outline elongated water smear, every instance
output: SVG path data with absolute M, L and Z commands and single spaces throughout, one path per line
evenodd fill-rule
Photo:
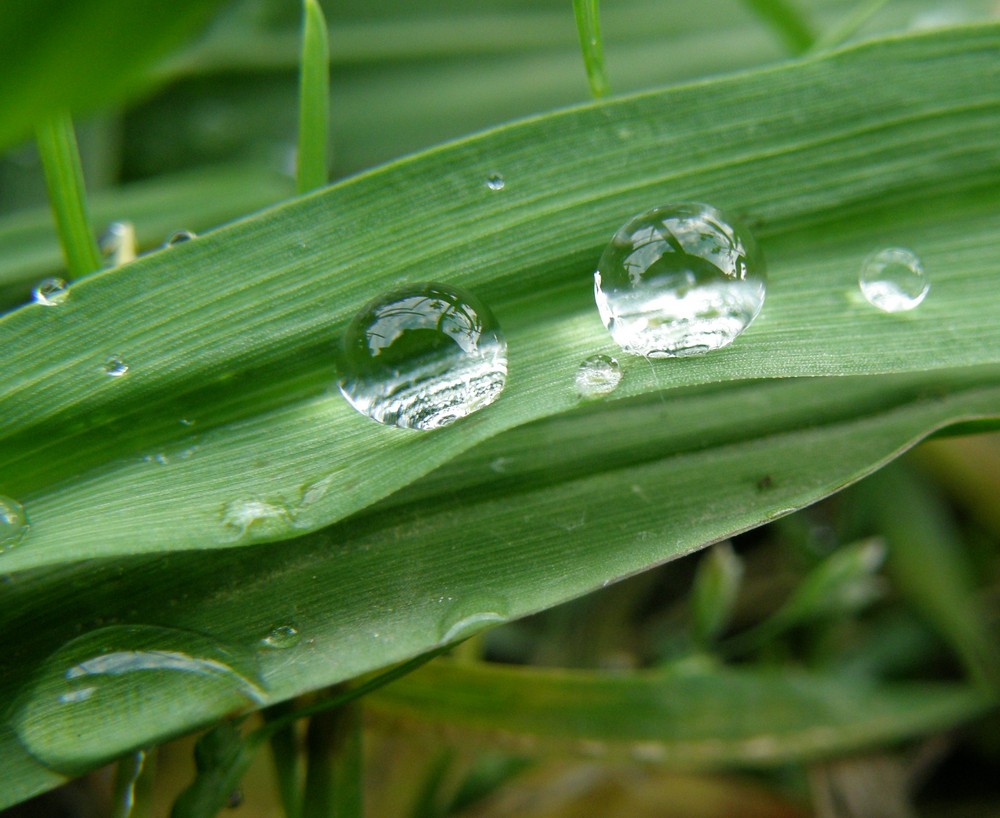
M 215 720 L 222 714 L 258 705 L 265 697 L 253 656 L 196 633 L 167 628 L 135 625 L 113 626 L 92 631 L 65 644 L 47 658 L 22 693 L 13 710 L 12 725 L 22 745 L 39 762 L 61 773 L 76 774 L 107 762 L 127 752 Z

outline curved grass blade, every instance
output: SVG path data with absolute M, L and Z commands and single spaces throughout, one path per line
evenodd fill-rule
M 297 164 L 297 186 L 299 194 L 326 185 L 328 170 L 327 153 L 329 106 L 329 51 L 327 39 L 327 28 L 321 7 L 316 0 L 303 0 L 303 23 L 299 94 L 299 122 Z
M 603 42 L 600 26 L 600 0 L 573 0 L 573 4 L 584 63 L 592 96 L 598 99 L 606 95 L 609 90 L 604 61 Z
M 101 267 L 101 258 L 89 218 L 83 174 L 72 121 L 67 114 L 58 114 L 47 119 L 36 127 L 36 137 L 39 155 L 44 170 L 51 206 L 69 275 L 74 278 L 79 278 Z
M 382 716 L 435 723 L 465 738 L 473 737 L 529 755 L 565 753 L 662 764 L 677 769 L 704 769 L 735 765 L 759 767 L 859 752 L 865 747 L 910 738 L 950 727 L 979 716 L 992 707 L 992 699 L 971 688 L 956 685 L 908 684 L 872 688 L 869 683 L 788 671 L 706 668 L 624 674 L 436 662 L 372 696 L 367 705 Z
M 998 29 L 994 25 L 876 43 L 786 67 L 576 109 L 506 127 L 381 169 L 263 213 L 192 242 L 80 281 L 58 314 L 30 306 L 0 319 L 3 444 L 0 448 L 0 490 L 24 502 L 33 523 L 29 543 L 4 555 L 6 570 L 114 554 L 241 545 L 304 533 L 356 512 L 496 433 L 572 409 L 579 402 L 570 374 L 584 357 L 610 348 L 589 296 L 593 261 L 622 218 L 658 201 L 698 197 L 754 217 L 772 271 L 769 299 L 759 320 L 735 345 L 714 355 L 660 364 L 629 360 L 622 397 L 702 383 L 772 377 L 925 371 L 997 362 L 1000 344 L 1000 291 L 987 285 L 1000 253 L 997 189 L 981 180 L 1000 165 L 995 135 L 1000 116 L 996 87 Z M 335 335 L 374 291 L 431 275 L 473 289 L 492 305 L 509 338 L 512 378 L 497 405 L 451 428 L 427 436 L 383 428 L 353 413 L 331 390 Z M 857 294 L 854 271 L 872 247 L 889 241 L 913 246 L 933 273 L 934 295 L 912 315 L 887 316 L 866 305 Z M 875 85 L 859 117 L 853 89 L 876 68 L 887 81 Z M 101 368 L 110 353 L 122 355 L 131 367 L 125 378 L 108 379 Z M 374 214 L 396 227 L 388 244 L 379 231 L 358 230 L 359 220 Z M 775 114 L 745 102 L 762 94 L 783 100 Z M 499 166 L 509 184 L 497 193 L 483 181 Z M 678 156 L 677 166 L 664 170 L 662 155 Z
M 422 494 L 372 508 L 369 513 L 297 540 L 248 548 L 132 557 L 26 572 L 7 585 L 0 623 L 8 663 L 0 677 L 0 700 L 11 701 L 38 664 L 67 641 L 102 622 L 142 623 L 198 631 L 228 645 L 255 650 L 268 703 L 284 700 L 442 647 L 441 641 L 468 636 L 476 629 L 543 609 L 758 525 L 828 494 L 873 469 L 943 422 L 995 411 L 1000 402 L 996 368 L 978 373 L 898 376 L 882 378 L 793 380 L 675 391 L 666 404 L 651 395 L 634 407 L 625 402 L 515 430 L 462 458 Z M 24 754 L 10 733 L 0 740 L 0 758 L 8 769 L 22 769 L 24 783 L 10 789 L 24 797 L 53 779 L 16 758 Z M 120 711 L 106 714 L 142 733 L 141 746 L 163 740 L 164 719 L 148 707 L 139 722 Z M 260 640 L 276 623 L 295 621 L 303 639 L 287 651 L 260 651 Z M 497 474 L 495 446 L 510 458 Z M 762 474 L 772 477 L 767 489 L 760 488 Z M 605 444 L 585 454 L 592 441 Z

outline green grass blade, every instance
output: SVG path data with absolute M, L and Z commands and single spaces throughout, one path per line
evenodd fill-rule
M 534 755 L 569 752 L 614 761 L 630 760 L 693 769 L 739 765 L 760 767 L 860 751 L 867 746 L 919 736 L 975 718 L 988 710 L 992 699 L 970 688 L 956 685 L 898 685 L 872 688 L 868 683 L 786 671 L 706 669 L 644 672 L 631 674 L 507 667 L 496 665 L 456 666 L 439 661 L 372 696 L 368 705 L 383 716 L 441 724 L 456 733 Z
M 298 739 L 294 724 L 288 724 L 270 733 L 268 740 L 275 774 L 276 785 L 279 793 L 285 818 L 297 818 L 301 815 L 300 770 L 300 752 Z M 287 701 L 261 711 L 265 721 L 287 718 L 294 710 L 295 702 Z
M 823 32 L 810 46 L 810 50 L 820 51 L 841 45 L 859 31 L 864 25 L 887 5 L 890 0 L 869 0 L 858 4 L 855 9 L 840 22 Z
M 591 301 L 591 270 L 604 244 L 623 219 L 655 202 L 700 197 L 754 218 L 772 270 L 768 302 L 756 324 L 728 350 L 663 366 L 627 360 L 621 398 L 709 382 L 756 378 L 920 371 L 995 363 L 1000 353 L 1000 292 L 988 286 L 999 253 L 997 190 L 981 181 L 1000 166 L 994 135 L 1000 118 L 995 90 L 997 29 L 986 26 L 875 43 L 786 67 L 584 107 L 506 127 L 348 180 L 316 196 L 285 204 L 192 242 L 81 281 L 58 313 L 30 306 L 0 319 L 2 437 L 3 492 L 24 502 L 33 522 L 30 543 L 4 556 L 10 570 L 73 559 L 167 549 L 228 547 L 300 534 L 356 512 L 498 432 L 573 409 L 579 401 L 569 373 L 594 351 L 613 351 Z M 501 401 L 466 422 L 432 435 L 396 434 L 357 415 L 328 389 L 335 377 L 331 347 L 357 308 L 404 276 L 433 276 L 468 287 L 492 304 L 509 338 L 513 376 Z M 935 280 L 932 296 L 912 315 L 886 316 L 862 302 L 854 284 L 858 266 L 871 249 L 889 243 L 912 246 Z M 397 227 L 393 243 L 355 227 L 366 212 L 378 212 Z M 875 84 L 860 116 L 852 101 L 858 83 L 876 69 L 893 82 Z M 128 376 L 109 384 L 101 366 L 110 354 L 121 354 L 131 366 Z M 781 121 L 745 100 L 763 95 L 783 99 Z M 497 193 L 484 183 L 493 169 L 503 172 L 509 184 Z M 59 436 L 37 433 L 58 418 Z M 725 110 L 726 128 L 711 124 Z M 933 75 L 912 71 L 915 59 Z M 678 158 L 665 170 L 663 155 Z
M 799 54 L 808 50 L 814 42 L 814 35 L 808 22 L 793 0 L 744 0 L 745 4 L 777 33 L 791 53 Z
M 989 691 L 1000 691 L 1000 653 L 976 594 L 976 585 L 963 542 L 941 500 L 918 479 L 902 467 L 893 466 L 872 477 L 864 486 L 872 492 L 876 520 L 889 545 L 889 566 L 894 582 L 941 636 L 947 640 L 961 658 L 971 679 Z
M 362 800 L 361 714 L 358 705 L 352 704 L 310 718 L 306 744 L 308 759 L 303 818 L 359 818 L 363 815 Z
M 591 92 L 594 98 L 600 98 L 606 95 L 609 90 L 604 61 L 603 44 L 600 25 L 600 0 L 572 0 L 576 19 L 583 59 Z
M 290 650 L 258 653 L 259 669 L 270 702 L 281 701 L 416 656 L 420 657 L 347 693 L 356 696 L 422 662 L 444 637 L 467 636 L 476 628 L 543 609 L 751 527 L 826 495 L 870 470 L 937 425 L 957 416 L 997 410 L 1000 394 L 994 369 L 991 388 L 974 379 L 929 381 L 924 377 L 796 380 L 674 393 L 667 404 L 654 395 L 641 405 L 558 418 L 506 434 L 507 475 L 493 470 L 499 438 L 440 478 L 445 493 L 396 506 L 377 506 L 368 514 L 295 541 L 219 551 L 131 557 L 23 573 L 6 588 L 0 623 L 11 662 L 0 678 L 0 699 L 10 701 L 43 658 L 93 623 L 95 610 L 106 620 L 168 625 L 211 635 L 224 643 L 253 650 L 276 623 L 294 617 L 304 639 Z M 142 747 L 184 730 L 171 711 L 157 705 L 135 720 L 117 710 L 107 716 L 128 727 Z M 10 733 L 0 739 L 0 758 L 7 769 L 20 769 L 26 783 L 11 790 L 23 796 L 52 780 L 18 759 L 23 753 Z M 321 701 L 298 714 L 309 715 L 341 701 Z M 579 454 L 599 439 L 606 443 L 581 461 Z M 764 473 L 773 478 L 766 492 L 757 487 Z M 769 410 L 757 418 L 751 409 L 763 406 Z M 608 439 L 609 427 L 622 432 Z
M 299 115 L 297 181 L 298 192 L 303 193 L 326 184 L 328 169 L 327 151 L 329 120 L 329 52 L 327 38 L 327 28 L 322 10 L 317 0 L 303 0 L 303 25 L 299 93 Z
M 46 120 L 36 128 L 36 141 L 48 188 L 51 206 L 70 278 L 78 278 L 101 267 L 101 259 L 88 214 L 84 179 L 72 121 L 68 115 L 62 114 Z

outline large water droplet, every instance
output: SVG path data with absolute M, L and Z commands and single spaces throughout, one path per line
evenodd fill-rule
M 71 776 L 100 765 L 138 747 L 147 746 L 214 721 L 223 713 L 240 710 L 262 702 L 264 695 L 252 657 L 196 633 L 152 626 L 112 626 L 90 632 L 65 644 L 46 659 L 20 697 L 13 710 L 12 725 L 24 748 L 42 764 Z
M 41 280 L 33 289 L 32 294 L 34 302 L 40 305 L 50 307 L 61 305 L 69 298 L 69 291 L 67 283 L 64 279 L 56 277 Z
M 627 352 L 657 359 L 693 355 L 725 347 L 749 326 L 761 309 L 765 296 L 766 278 L 763 260 L 751 235 L 713 207 L 698 203 L 679 203 L 659 207 L 630 219 L 614 236 L 601 257 L 595 277 L 595 297 L 600 315 L 615 341 Z
M 918 257 L 912 251 L 902 248 L 887 248 L 874 253 L 864 261 L 859 278 L 860 288 L 865 298 L 874 306 L 886 312 L 899 312 L 913 309 L 923 301 L 930 288 L 929 280 Z
M 578 393 L 585 398 L 594 398 L 609 394 L 616 389 L 622 378 L 621 368 L 617 360 L 609 355 L 598 354 L 586 358 L 577 369 L 575 382 Z
M 481 409 L 497 400 L 504 386 L 507 372 L 507 344 L 491 311 L 481 300 L 463 290 L 427 283 L 393 291 L 371 302 L 350 323 L 342 342 L 340 391 L 354 408 L 382 424 L 425 430 L 442 427 Z
M 505 185 L 505 179 L 501 174 L 494 172 L 487 177 L 486 184 L 489 189 L 493 191 L 500 191 L 504 189 Z
M 491 598 L 470 598 L 452 602 L 442 617 L 439 628 L 439 644 L 446 644 L 467 638 L 482 630 L 507 621 L 509 617 L 507 603 L 498 597 Z
M 115 354 L 109 357 L 104 364 L 104 371 L 108 376 L 117 378 L 125 375 L 129 370 L 129 366 L 120 355 Z
M 0 553 L 19 544 L 27 533 L 28 527 L 28 521 L 23 506 L 15 500 L 0 494 Z
M 163 247 L 168 248 L 173 247 L 177 245 L 197 238 L 197 234 L 191 231 L 185 230 L 179 230 L 170 235 L 164 243 Z
M 300 641 L 301 635 L 297 627 L 290 624 L 284 624 L 273 627 L 266 636 L 261 639 L 261 647 L 272 650 L 281 650 L 293 647 Z

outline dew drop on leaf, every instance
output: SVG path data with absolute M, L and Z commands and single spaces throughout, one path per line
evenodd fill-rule
M 485 598 L 472 597 L 451 602 L 442 617 L 439 627 L 439 644 L 447 644 L 465 639 L 482 630 L 507 621 L 509 616 L 507 603 L 498 597 Z
M 578 367 L 575 380 L 576 388 L 581 397 L 588 398 L 595 398 L 609 394 L 615 390 L 621 381 L 622 373 L 620 365 L 616 359 L 603 353 L 587 357 Z
M 120 355 L 115 354 L 109 357 L 104 364 L 104 372 L 110 377 L 118 378 L 124 376 L 129 370 L 129 366 Z
M 912 251 L 902 248 L 889 248 L 875 252 L 864 261 L 859 278 L 859 284 L 866 301 L 884 312 L 898 312 L 914 309 L 923 301 L 930 288 L 929 280 L 920 260 Z
M 666 358 L 701 354 L 727 346 L 752 323 L 763 305 L 766 287 L 766 273 L 762 257 L 750 233 L 712 206 L 698 203 L 678 203 L 658 207 L 630 219 L 614 236 L 602 255 L 595 276 L 595 298 L 602 321 L 622 350 L 649 358 Z
M 65 643 L 43 662 L 14 705 L 10 723 L 26 751 L 45 766 L 71 776 L 100 765 L 132 750 L 212 722 L 222 714 L 252 707 L 263 702 L 264 691 L 252 656 L 197 633 L 168 628 L 136 625 L 99 628 Z
M 164 247 L 169 248 L 196 238 L 197 234 L 191 231 L 185 230 L 179 230 L 170 235 L 164 243 Z
M 59 306 L 67 301 L 69 294 L 68 284 L 63 278 L 53 277 L 40 281 L 33 289 L 32 294 L 34 302 L 40 305 L 50 307 Z
M 261 647 L 271 650 L 281 650 L 293 647 L 300 641 L 301 635 L 297 627 L 290 624 L 282 624 L 273 627 L 266 636 L 261 639 Z
M 506 183 L 504 178 L 501 174 L 494 172 L 487 177 L 486 186 L 492 191 L 500 191 L 504 189 Z
M 342 339 L 340 391 L 354 409 L 380 423 L 427 431 L 446 426 L 495 402 L 504 388 L 507 371 L 507 343 L 489 307 L 469 292 L 437 284 L 420 284 L 390 292 L 370 302 L 352 321 Z
M 26 514 L 22 505 L 10 497 L 0 495 L 0 553 L 19 544 L 26 534 L 29 526 Z

